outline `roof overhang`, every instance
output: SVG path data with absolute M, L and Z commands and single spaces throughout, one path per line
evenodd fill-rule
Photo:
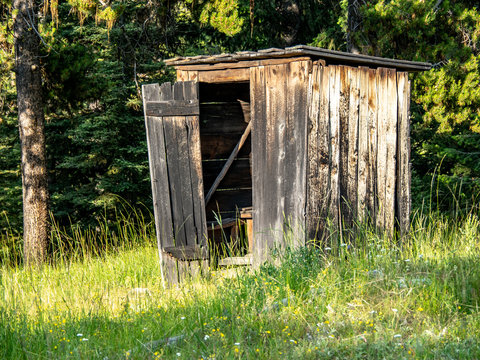
M 432 66 L 430 63 L 391 59 L 385 58 L 344 52 L 303 45 L 292 46 L 284 49 L 274 48 L 255 51 L 242 51 L 231 54 L 207 55 L 202 55 L 190 57 L 178 57 L 166 60 L 165 63 L 179 68 L 184 66 L 201 65 L 210 65 L 222 63 L 236 63 L 242 61 L 248 61 L 279 58 L 288 58 L 306 56 L 317 59 L 323 59 L 328 63 L 360 66 L 377 67 L 388 67 L 409 72 L 430 70 Z

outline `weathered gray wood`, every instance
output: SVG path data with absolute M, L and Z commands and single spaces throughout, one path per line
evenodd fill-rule
M 200 141 L 199 121 L 198 117 L 187 117 L 186 121 L 188 125 L 188 150 L 191 163 L 190 170 L 190 175 L 192 186 L 192 193 L 194 217 L 193 217 L 196 235 L 196 243 L 198 244 L 207 245 L 207 236 L 206 219 L 204 195 L 203 188 L 202 165 Z M 195 239 L 188 239 L 187 243 L 191 245 Z
M 334 226 L 338 228 L 341 226 L 340 209 L 340 184 L 339 180 L 340 162 L 340 92 L 341 85 L 340 76 L 340 68 L 337 66 L 330 66 L 329 77 L 329 105 L 330 113 L 329 117 L 330 123 L 330 146 L 329 150 L 330 158 L 330 204 L 329 208 L 332 220 Z
M 237 69 L 214 70 L 210 71 L 199 71 L 198 76 L 198 81 L 208 83 L 236 82 L 237 81 L 249 81 L 249 68 L 239 68 Z
M 286 123 L 287 110 L 286 105 L 287 86 L 286 65 L 273 65 L 265 67 L 266 109 L 266 136 L 263 143 L 266 148 L 266 152 L 263 165 L 264 171 L 262 175 L 265 183 L 265 191 L 263 200 L 269 210 L 264 213 L 266 227 L 262 230 L 267 231 L 266 238 L 269 251 L 275 246 L 279 247 L 285 245 L 280 240 L 277 245 L 276 240 L 283 236 L 285 197 L 283 190 L 285 159 L 285 145 Z
M 369 154 L 369 135 L 368 112 L 368 88 L 369 84 L 368 79 L 368 68 L 360 67 L 358 72 L 359 80 L 359 114 L 358 137 L 358 170 L 357 175 L 358 181 L 357 204 L 357 215 L 359 222 L 363 222 L 368 218 L 367 209 L 368 199 L 369 197 L 367 183 L 368 185 L 368 168 L 370 159 Z
M 387 160 L 387 135 L 388 113 L 388 94 L 387 87 L 388 85 L 387 68 L 379 68 L 377 71 L 377 86 L 378 112 L 377 129 L 378 133 L 377 142 L 377 179 L 376 183 L 377 187 L 377 201 L 376 224 L 378 228 L 384 230 L 385 228 L 386 198 L 386 182 Z
M 340 146 L 339 147 L 339 173 L 340 195 L 340 209 L 342 228 L 350 227 L 352 220 L 351 203 L 350 205 L 348 194 L 348 177 L 349 173 L 348 169 L 349 133 L 349 114 L 350 92 L 350 81 L 348 68 L 344 66 L 339 66 L 340 74 L 340 90 L 339 113 L 339 122 L 340 126 L 339 131 Z
M 318 205 L 322 202 L 320 193 L 322 188 L 321 180 L 319 175 L 321 167 L 320 158 L 324 155 L 320 153 L 319 140 L 319 122 L 321 98 L 321 89 L 323 68 L 319 63 L 314 63 L 312 69 L 309 79 L 307 104 L 308 108 L 307 163 L 307 170 L 306 229 L 308 240 L 315 240 L 321 238 L 321 233 L 323 229 L 323 224 L 321 216 L 321 207 Z
M 183 199 L 180 163 L 180 155 L 178 149 L 178 141 L 181 139 L 177 139 L 177 129 L 184 126 L 184 118 L 180 117 L 164 117 L 164 130 L 167 153 L 168 175 L 170 189 L 173 229 L 174 233 L 175 245 L 186 245 L 187 243 L 186 235 L 185 231 L 184 220 L 187 216 L 183 212 L 182 197 Z
M 357 219 L 358 212 L 357 210 L 358 178 L 357 174 L 358 170 L 358 136 L 359 128 L 358 130 L 359 122 L 359 72 L 357 68 L 349 68 L 350 86 L 349 112 L 348 135 L 348 169 L 347 192 L 347 197 L 351 212 L 352 217 L 351 222 Z M 352 222 L 351 225 L 355 225 Z
M 410 169 L 410 134 L 409 111 L 409 102 L 410 86 L 408 78 L 408 73 L 402 72 L 397 73 L 398 99 L 398 105 L 397 150 L 397 218 L 401 236 L 408 232 L 410 224 L 411 199 L 410 178 L 411 174 Z
M 369 154 L 368 179 L 367 187 L 368 201 L 368 212 L 374 224 L 377 210 L 377 188 L 376 184 L 377 178 L 377 91 L 376 70 L 372 69 L 368 69 L 368 92 L 367 96 L 368 106 L 368 113 L 369 143 Z
M 266 136 L 266 107 L 265 84 L 265 68 L 262 66 L 250 68 L 250 89 L 252 124 L 253 122 L 252 135 L 252 175 L 253 195 L 252 199 L 253 203 L 253 249 L 254 265 L 259 266 L 265 259 L 267 248 L 267 243 L 263 240 L 266 236 L 265 231 L 265 219 L 264 214 L 269 210 L 264 200 L 265 188 L 266 184 L 263 177 L 263 165 L 266 154 L 264 143 Z
M 309 61 L 299 61 L 297 62 L 292 62 L 286 65 L 286 117 L 284 155 L 285 153 L 284 169 L 279 169 L 280 176 L 283 177 L 283 187 L 282 192 L 285 197 L 284 210 L 284 216 L 286 223 L 283 228 L 283 233 L 287 238 L 290 246 L 297 247 L 305 245 L 305 217 L 306 195 L 306 173 L 307 151 L 306 139 L 307 135 L 307 108 L 308 72 L 311 65 Z
M 178 260 L 166 253 L 162 250 L 161 254 L 162 254 L 163 273 L 165 274 L 165 280 L 167 284 L 172 285 L 178 284 L 178 278 L 177 261 Z
M 197 245 L 189 245 L 185 246 L 181 246 L 165 247 L 163 251 L 178 260 L 182 260 L 186 261 L 208 259 L 208 251 L 206 247 L 201 247 Z
M 150 173 L 151 174 L 152 192 L 157 237 L 157 241 L 159 249 L 163 246 L 170 246 L 174 244 L 173 234 L 172 232 L 173 226 L 171 214 L 169 185 L 165 149 L 165 142 L 163 130 L 163 120 L 160 118 L 156 118 L 145 116 Z M 160 100 L 162 95 L 169 96 L 162 90 L 167 86 L 163 85 L 161 89 L 156 83 L 151 85 L 143 85 L 142 90 L 144 103 L 155 100 Z
M 397 84 L 396 69 L 387 69 L 387 107 L 386 111 L 387 115 L 387 122 L 385 131 L 386 145 L 386 162 L 385 185 L 385 229 L 388 234 L 393 235 L 395 223 L 395 199 L 396 167 L 397 135 Z
M 199 123 L 199 116 L 183 116 L 187 113 L 182 110 L 182 105 L 187 101 L 198 103 L 198 83 L 192 82 L 177 83 L 172 87 L 170 83 L 163 84 L 157 97 L 144 98 L 144 108 L 148 109 L 152 101 L 159 106 L 159 114 L 168 114 L 173 116 L 150 117 L 146 116 L 147 121 L 152 118 L 157 120 L 157 141 L 153 145 L 157 148 L 163 140 L 163 162 L 162 187 L 162 197 L 169 197 L 156 207 L 156 213 L 160 214 L 163 211 L 161 220 L 156 215 L 156 222 L 161 226 L 163 222 L 170 220 L 170 229 L 165 235 L 169 241 L 161 243 L 161 251 L 163 267 L 168 282 L 175 283 L 189 273 L 193 265 L 186 261 L 199 256 L 188 255 L 188 259 L 177 254 L 178 260 L 171 251 L 182 252 L 190 246 L 206 245 L 206 220 L 203 193 Z M 151 165 L 152 172 L 158 171 L 158 161 L 154 161 Z M 174 111 L 173 101 L 177 101 L 178 113 Z M 162 105 L 169 111 L 162 111 Z M 204 250 L 207 255 L 202 255 L 203 259 L 209 254 Z M 152 143 L 148 145 L 152 151 Z M 169 251 L 177 247 L 180 249 Z
M 164 101 L 146 102 L 146 116 L 154 116 L 158 117 L 163 116 L 191 116 L 200 114 L 199 105 L 198 99 L 194 100 L 170 100 Z
M 207 194 L 205 198 L 205 204 L 208 204 L 213 194 L 225 176 L 233 162 L 237 156 L 239 151 L 242 147 L 250 133 L 252 125 L 252 122 L 250 122 L 241 137 L 237 145 L 232 152 L 226 162 L 224 166 L 218 175 Z
M 319 232 L 320 238 L 324 243 L 328 235 L 327 230 L 327 219 L 332 218 L 332 214 L 330 206 L 331 202 L 331 195 L 330 168 L 332 156 L 331 154 L 330 123 L 330 75 L 334 68 L 328 67 L 322 65 L 322 71 L 320 75 L 321 82 L 319 83 L 320 97 L 320 108 L 318 122 L 318 126 L 317 141 L 319 153 L 318 164 L 318 183 L 319 189 L 318 206 L 320 207 Z

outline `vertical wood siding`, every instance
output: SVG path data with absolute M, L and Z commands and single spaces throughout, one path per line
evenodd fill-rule
M 410 180 L 409 123 L 408 114 L 409 92 L 408 73 L 396 73 L 395 69 L 338 66 L 332 65 L 326 67 L 314 62 L 309 82 L 308 96 L 307 177 L 307 190 L 306 213 L 307 235 L 310 239 L 324 240 L 335 231 L 353 229 L 358 221 L 369 221 L 392 235 L 397 225 L 403 234 L 408 228 L 410 213 Z M 326 231 L 328 222 L 332 224 L 331 231 Z
M 268 258 L 268 251 L 276 247 L 282 248 L 288 245 L 298 246 L 304 243 L 305 219 L 306 175 L 306 127 L 307 111 L 306 107 L 309 63 L 307 60 L 278 65 L 260 66 L 251 69 L 251 109 L 253 125 L 252 136 L 252 155 L 254 226 L 254 261 L 257 265 Z

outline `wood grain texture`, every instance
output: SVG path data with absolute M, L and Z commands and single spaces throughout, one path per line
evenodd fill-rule
M 352 214 L 348 196 L 348 161 L 349 139 L 349 113 L 350 91 L 350 87 L 349 68 L 344 66 L 339 66 L 340 76 L 340 88 L 339 111 L 339 137 L 340 141 L 339 152 L 339 174 L 340 196 L 340 209 L 342 228 L 347 227 L 352 223 Z
M 357 215 L 359 222 L 365 222 L 368 218 L 367 206 L 369 197 L 368 188 L 368 168 L 370 159 L 369 152 L 369 134 L 368 111 L 368 88 L 369 84 L 368 79 L 368 68 L 360 67 L 358 72 L 359 82 L 359 102 L 358 145 L 358 166 L 357 177 L 358 181 L 357 202 Z
M 252 125 L 252 160 L 253 206 L 253 257 L 255 266 L 259 266 L 266 259 L 267 243 L 264 238 L 265 219 L 263 215 L 268 210 L 267 205 L 263 200 L 265 191 L 265 182 L 263 178 L 263 171 L 262 167 L 266 153 L 264 144 L 264 140 L 266 136 L 266 113 L 265 80 L 265 68 L 262 66 L 250 68 L 250 90 Z
M 388 113 L 388 89 L 387 68 L 379 68 L 377 71 L 377 89 L 378 109 L 377 130 L 378 134 L 377 139 L 377 174 L 376 178 L 377 192 L 377 201 L 376 224 L 378 228 L 382 230 L 385 229 L 386 195 L 386 182 L 387 160 L 387 135 Z
M 307 110 L 305 106 L 307 95 L 307 81 L 309 62 L 293 62 L 280 65 L 271 65 L 264 68 L 252 69 L 251 88 L 252 86 L 251 102 L 253 127 L 252 142 L 253 164 L 254 250 L 254 263 L 258 265 L 268 258 L 268 252 L 275 247 L 280 249 L 285 248 L 287 238 L 292 241 L 288 245 L 295 246 L 304 242 L 304 238 L 292 238 L 293 229 L 301 227 L 303 235 L 305 224 L 306 159 L 306 126 Z
M 410 92 L 410 84 L 408 78 L 408 73 L 402 72 L 397 73 L 398 99 L 397 153 L 397 217 L 400 234 L 404 235 L 408 232 L 410 225 L 411 198 L 410 144 L 410 129 L 409 114 Z
M 329 66 L 329 100 L 330 142 L 329 152 L 330 156 L 330 203 L 329 208 L 330 214 L 333 224 L 337 229 L 341 226 L 340 207 L 340 183 L 339 179 L 340 173 L 340 90 L 341 86 L 340 73 L 341 71 L 339 66 Z
M 305 219 L 306 197 L 307 129 L 307 119 L 308 113 L 307 102 L 308 80 L 308 72 L 311 65 L 308 61 L 289 62 L 286 66 L 286 126 L 284 148 L 285 155 L 284 170 L 280 169 L 280 176 L 283 177 L 283 193 L 285 197 L 283 234 L 287 238 L 289 246 L 297 247 L 305 245 Z
M 330 175 L 329 157 L 330 135 L 329 106 L 329 89 L 330 67 L 325 67 L 320 63 L 315 63 L 310 76 L 308 107 L 309 111 L 308 124 L 308 150 L 307 191 L 307 199 L 306 224 L 308 239 L 315 240 L 324 243 L 327 236 L 327 218 L 329 217 Z
M 162 198 L 162 203 L 155 201 L 155 208 L 157 232 L 162 233 L 162 228 L 166 228 L 165 222 L 169 222 L 169 229 L 162 234 L 160 255 L 162 259 L 162 269 L 168 282 L 175 283 L 191 269 L 191 264 L 186 261 L 191 259 L 176 259 L 173 252 L 164 251 L 171 248 L 202 245 L 206 248 L 206 220 L 203 196 L 202 164 L 200 142 L 199 116 L 185 116 L 182 106 L 187 102 L 193 103 L 198 102 L 198 83 L 190 81 L 176 83 L 172 87 L 170 83 L 163 84 L 157 91 L 158 96 L 144 96 L 144 109 L 148 109 L 153 104 L 161 104 L 170 110 L 166 112 L 160 108 L 159 114 L 168 114 L 173 116 L 162 116 L 154 117 L 146 116 L 147 130 L 149 141 L 149 152 L 153 154 L 150 166 L 152 173 L 152 188 L 161 188 L 161 193 L 157 195 L 158 189 L 154 191 L 154 198 Z M 152 126 L 151 118 L 156 120 L 155 125 L 155 131 L 148 131 Z M 156 180 L 158 172 L 162 172 L 162 179 L 154 182 L 154 174 Z M 176 100 L 178 114 L 174 112 Z
M 283 235 L 283 226 L 285 218 L 285 194 L 283 190 L 285 159 L 286 154 L 285 150 L 287 117 L 287 68 L 284 64 L 267 66 L 265 74 L 266 90 L 266 135 L 264 143 L 266 147 L 266 155 L 264 159 L 264 171 L 263 176 L 266 183 L 263 201 L 265 201 L 270 210 L 263 214 L 267 227 L 265 227 L 267 244 L 269 250 L 276 246 L 283 247 L 283 239 L 279 240 Z
M 249 81 L 249 77 L 250 71 L 248 68 L 240 68 L 236 69 L 217 70 L 207 71 L 198 71 L 198 81 L 208 83 L 236 82 L 241 81 Z
M 386 145 L 386 160 L 385 183 L 385 230 L 391 237 L 393 235 L 395 224 L 396 171 L 397 136 L 397 78 L 395 69 L 387 69 L 387 107 L 386 111 L 387 115 L 387 122 L 385 131 Z
M 146 115 L 149 116 L 159 117 L 164 116 L 180 116 L 199 115 L 200 112 L 199 107 L 199 103 L 198 98 L 194 100 L 171 100 L 151 102 L 146 102 Z
M 348 134 L 348 165 L 347 192 L 348 205 L 350 205 L 351 217 L 349 225 L 352 226 L 357 219 L 358 213 L 357 209 L 358 193 L 358 150 L 359 116 L 359 72 L 357 68 L 349 68 L 350 86 L 349 111 Z
M 321 90 L 321 79 L 323 72 L 323 67 L 317 63 L 313 64 L 312 72 L 309 77 L 307 100 L 308 111 L 307 128 L 307 174 L 306 203 L 306 233 L 308 240 L 316 240 L 320 237 L 320 233 L 323 228 L 320 223 L 320 206 L 318 206 L 320 202 L 320 192 L 321 186 L 319 173 L 320 167 L 320 163 L 319 159 L 321 155 L 318 143 L 318 136 Z
M 160 250 L 163 246 L 172 246 L 174 242 L 172 230 L 173 226 L 171 214 L 169 185 L 168 178 L 164 133 L 163 130 L 163 119 L 145 116 L 147 143 L 149 158 L 149 164 L 151 179 L 155 221 L 157 237 L 157 243 Z M 149 101 L 157 101 L 163 98 L 170 96 L 166 90 L 167 87 L 171 89 L 170 82 L 160 88 L 158 84 L 146 85 L 142 86 L 143 100 L 144 104 Z
M 370 160 L 369 158 L 367 191 L 368 197 L 368 213 L 374 224 L 375 224 L 375 220 L 377 211 L 377 136 L 377 87 L 376 70 L 370 69 L 368 71 L 368 91 L 367 95 L 368 107 L 368 114 L 367 116 L 369 136 L 369 152 Z

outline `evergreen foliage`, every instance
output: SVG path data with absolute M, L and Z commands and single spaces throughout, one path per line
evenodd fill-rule
M 47 1 L 38 29 L 43 43 L 42 71 L 44 80 L 48 168 L 50 172 L 51 209 L 59 224 L 92 224 L 100 214 L 108 215 L 123 198 L 134 205 L 152 203 L 140 92 L 141 84 L 174 80 L 173 72 L 162 64 L 162 59 L 177 55 L 193 55 L 286 46 L 303 43 L 338 50 L 346 50 L 348 1 L 314 0 L 199 0 L 153 1 L 115 0 L 100 2 L 93 0 Z M 412 75 L 412 151 L 414 171 L 413 196 L 417 206 L 431 194 L 437 197 L 442 210 L 475 202 L 480 191 L 480 94 L 479 85 L 480 13 L 476 2 L 465 0 L 453 2 L 446 0 L 364 0 L 359 8 L 360 27 L 350 34 L 361 53 L 409 60 L 428 61 L 436 65 L 432 71 Z M 11 0 L 0 0 L 0 232 L 21 230 L 21 198 L 20 159 L 15 100 Z M 434 174 L 439 185 L 432 191 L 430 184 Z

